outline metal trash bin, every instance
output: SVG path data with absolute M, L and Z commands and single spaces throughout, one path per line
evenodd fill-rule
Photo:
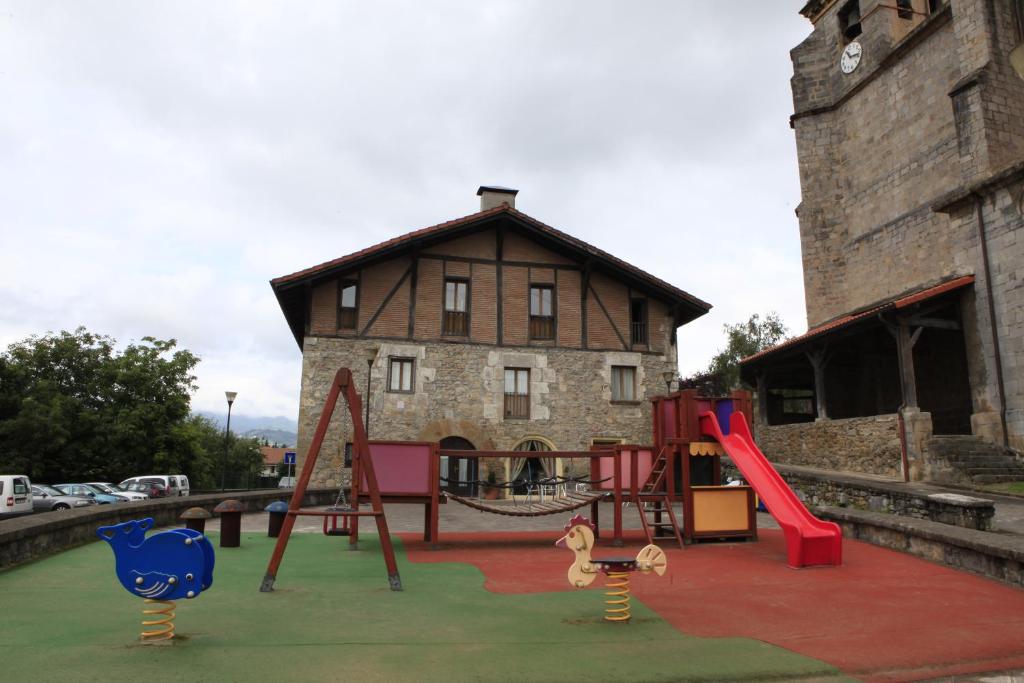
M 264 510 L 269 513 L 268 529 L 267 536 L 273 538 L 277 538 L 282 528 L 288 509 L 288 504 L 283 501 L 273 501 Z
M 185 521 L 186 528 L 196 531 L 200 533 L 204 533 L 206 520 L 211 518 L 213 515 L 205 509 L 200 507 L 193 507 L 184 511 L 179 518 Z
M 239 500 L 230 499 L 222 502 L 214 508 L 214 513 L 219 514 L 221 519 L 220 547 L 224 548 L 235 547 L 240 547 L 241 517 L 243 506 Z

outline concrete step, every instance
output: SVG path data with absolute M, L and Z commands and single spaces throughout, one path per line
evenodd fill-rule
M 950 461 L 966 466 L 970 466 L 975 464 L 996 463 L 1003 465 L 1012 466 L 1021 462 L 1013 456 L 1005 455 L 979 455 L 960 455 L 949 458 Z
M 1002 467 L 975 467 L 961 470 L 970 476 L 990 474 L 1003 475 L 1015 475 L 1024 478 L 1024 469 L 1020 468 Z

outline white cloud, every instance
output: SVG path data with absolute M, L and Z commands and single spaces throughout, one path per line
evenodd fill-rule
M 716 305 L 713 313 L 680 331 L 681 364 L 685 373 L 703 366 L 722 340 L 721 324 L 778 309 L 795 332 L 804 326 L 796 207 L 799 191 L 792 131 L 788 52 L 811 28 L 797 13 L 801 3 L 643 2 L 412 2 L 44 3 L 8 2 L 0 13 L 0 179 L 0 344 L 81 324 L 126 342 L 144 336 L 172 337 L 202 357 L 195 407 L 220 411 L 226 387 L 240 391 L 238 409 L 249 414 L 296 414 L 300 356 L 266 281 L 413 229 L 473 212 L 477 184 L 498 183 L 520 187 L 520 209 L 620 256 Z

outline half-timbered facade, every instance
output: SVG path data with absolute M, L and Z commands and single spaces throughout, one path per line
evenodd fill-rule
M 480 187 L 481 212 L 405 235 L 353 254 L 275 280 L 271 283 L 304 359 L 298 442 L 300 457 L 306 450 L 329 382 L 338 366 L 351 367 L 365 392 L 369 367 L 369 431 L 372 439 L 438 440 L 454 448 L 537 451 L 586 449 L 596 443 L 650 441 L 649 395 L 663 392 L 677 369 L 676 328 L 710 310 L 709 304 L 582 241 L 546 225 L 515 209 L 515 190 Z M 345 425 L 337 424 L 329 442 L 338 446 L 315 476 L 318 483 L 335 484 L 343 474 Z M 554 474 L 555 465 L 539 458 L 520 469 L 495 472 L 499 479 Z M 485 477 L 464 460 L 446 464 L 442 475 L 455 482 Z

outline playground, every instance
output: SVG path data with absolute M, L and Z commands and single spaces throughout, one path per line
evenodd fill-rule
M 121 675 L 156 680 L 300 680 L 549 681 L 597 676 L 604 680 L 668 681 L 807 680 L 909 681 L 1024 667 L 1024 594 L 1003 584 L 842 537 L 837 526 L 814 517 L 759 452 L 745 424 L 749 403 L 743 395 L 704 399 L 686 391 L 655 399 L 653 443 L 562 454 L 591 462 L 584 489 L 569 489 L 543 500 L 487 502 L 441 492 L 438 474 L 442 451 L 436 443 L 369 442 L 359 420 L 360 399 L 345 369 L 338 372 L 291 501 L 278 515 L 275 540 L 267 513 L 214 520 L 206 530 L 149 530 L 153 520 L 102 527 L 97 532 L 115 550 L 116 572 L 106 543 L 91 543 L 0 573 L 4 608 L 21 617 L 0 625 L 0 645 L 17 655 L 5 659 L 13 678 L 51 679 L 99 680 Z M 331 507 L 302 508 L 303 494 L 339 398 L 354 419 L 353 486 Z M 178 601 L 172 638 L 139 643 L 140 596 Z M 729 454 L 748 484 L 723 486 L 719 458 Z M 509 453 L 481 452 L 474 457 L 509 457 Z M 766 503 L 769 514 L 754 512 L 759 501 Z

